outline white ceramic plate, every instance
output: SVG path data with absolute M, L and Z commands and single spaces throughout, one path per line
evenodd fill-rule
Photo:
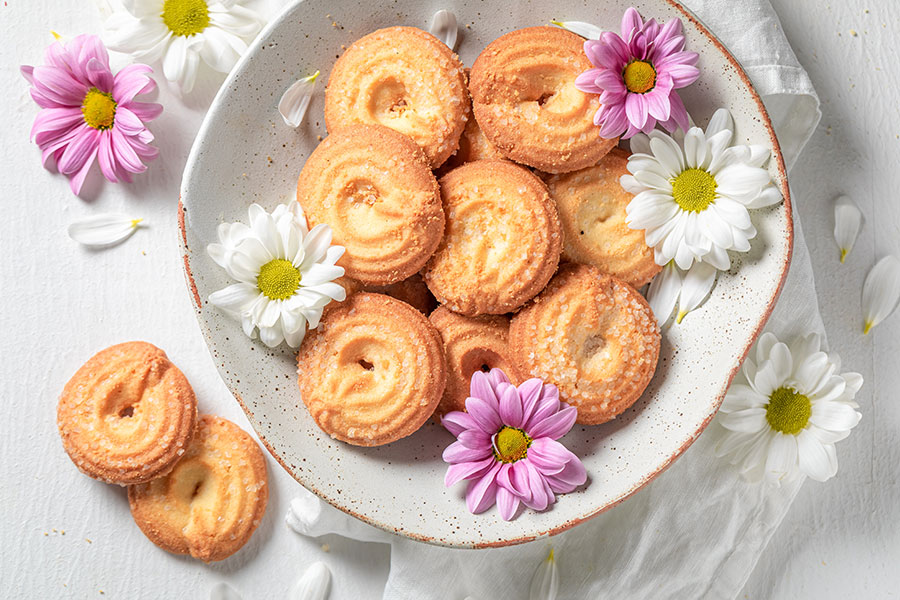
M 202 330 L 219 371 L 273 456 L 303 485 L 338 508 L 380 528 L 431 543 L 462 547 L 484 547 L 514 544 L 563 531 L 617 504 L 658 475 L 696 439 L 716 412 L 733 375 L 769 315 L 789 265 L 792 235 L 788 189 L 780 152 L 764 107 L 737 63 L 705 27 L 673 0 L 609 0 L 605 2 L 574 0 L 501 2 L 469 0 L 434 1 L 396 0 L 379 7 L 350 0 L 309 0 L 293 5 L 270 24 L 223 85 L 199 132 L 184 173 L 179 216 L 185 271 Z M 779 206 L 751 212 L 759 233 L 749 254 L 733 256 L 733 270 L 721 276 L 708 302 L 665 334 L 657 373 L 641 400 L 614 422 L 599 426 L 575 427 L 562 441 L 584 461 L 590 479 L 543 514 L 527 510 L 514 521 L 505 523 L 494 508 L 480 515 L 469 514 L 464 503 L 464 482 L 446 490 L 441 452 L 454 438 L 432 422 L 410 437 L 380 448 L 360 448 L 337 442 L 319 430 L 301 402 L 295 379 L 295 353 L 286 347 L 273 351 L 245 337 L 239 326 L 206 302 L 210 293 L 230 283 L 226 274 L 204 252 L 222 221 L 246 220 L 248 204 L 257 202 L 269 209 L 294 199 L 296 176 L 325 131 L 323 115 L 324 85 L 320 85 L 303 126 L 294 131 L 283 123 L 275 106 L 292 81 L 321 69 L 323 83 L 343 47 L 377 28 L 403 24 L 427 29 L 434 11 L 453 10 L 460 24 L 459 57 L 469 66 L 487 43 L 510 30 L 547 23 L 552 19 L 586 21 L 617 32 L 623 11 L 634 3 L 645 18 L 682 19 L 689 49 L 700 53 L 701 78 L 681 94 L 695 121 L 704 125 L 716 107 L 729 106 L 737 123 L 737 141 L 773 147 L 770 169 L 787 200 Z

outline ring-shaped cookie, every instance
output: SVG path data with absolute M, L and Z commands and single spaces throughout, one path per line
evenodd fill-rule
M 334 438 L 359 446 L 376 446 L 389 443 L 412 434 L 429 418 L 440 401 L 446 382 L 446 366 L 440 334 L 423 314 L 407 304 L 385 295 L 361 292 L 353 295 L 324 317 L 318 328 L 308 333 L 298 352 L 298 381 L 302 399 L 318 426 Z
M 440 166 L 456 149 L 464 127 L 469 104 L 464 68 L 456 55 L 443 43 L 429 33 L 416 28 L 399 26 L 378 30 L 361 38 L 352 44 L 336 62 L 329 77 L 325 100 L 325 120 L 329 131 L 356 123 L 381 124 L 410 137 L 421 147 L 433 168 Z
M 443 176 L 439 182 L 447 223 L 444 238 L 424 270 L 425 281 L 438 301 L 455 312 L 470 316 L 481 314 L 502 314 L 515 310 L 543 289 L 557 268 L 561 247 L 561 230 L 555 205 L 549 197 L 545 184 L 528 170 L 507 161 L 488 160 L 467 163 Z
M 592 122 L 599 105 L 598 96 L 587 94 L 575 88 L 574 82 L 578 75 L 592 67 L 583 50 L 584 38 L 557 27 L 531 27 L 510 32 L 493 41 L 481 52 L 471 69 L 469 85 L 475 117 L 488 140 L 510 159 L 549 173 L 569 172 L 593 165 L 617 143 L 616 139 L 599 138 L 599 127 Z
M 96 354 L 77 371 L 66 385 L 60 397 L 57 409 L 57 423 L 64 448 L 77 467 L 87 475 L 103 481 L 125 485 L 147 481 L 169 472 L 184 452 L 193 437 L 197 418 L 196 397 L 186 378 L 161 349 L 144 342 L 127 342 L 110 347 Z
M 638 288 L 649 282 L 662 268 L 655 262 L 653 250 L 645 243 L 643 230 L 630 229 L 626 223 L 626 206 L 634 198 L 619 184 L 620 176 L 627 174 L 627 153 L 616 148 L 602 158 L 597 165 L 566 174 L 554 175 L 546 179 L 550 194 L 557 206 L 563 231 L 563 258 L 569 261 L 592 265 L 601 271 L 619 278 Z
M 202 415 L 199 421 L 196 436 L 183 457 L 168 475 L 143 484 L 128 487 L 128 498 L 133 518 L 144 534 L 159 547 L 176 554 L 188 554 L 206 562 L 223 560 L 237 551 L 249 540 L 264 514 L 268 498 L 267 474 L 263 453 L 251 436 L 232 422 L 212 415 Z
M 298 178 L 297 197 L 312 227 L 323 222 L 331 227 L 334 243 L 347 249 L 337 264 L 344 267 L 347 276 L 367 284 L 385 285 L 403 280 L 420 270 L 439 244 L 444 231 L 444 216 L 441 205 L 438 185 L 419 148 L 407 137 L 381 125 L 351 125 L 328 136 L 315 150 L 306 162 Z
M 577 423 L 596 424 L 611 420 L 628 408 L 639 398 L 651 380 L 657 364 L 660 347 L 660 332 L 655 318 L 645 299 L 632 286 L 591 266 L 566 264 L 537 298 L 512 318 L 508 346 L 523 375 L 538 377 L 557 386 L 562 400 L 578 408 Z
M 476 317 L 467 317 L 453 312 L 444 307 L 437 307 L 428 318 L 439 332 L 443 341 L 448 370 L 447 385 L 436 413 L 443 414 L 453 411 L 466 411 L 465 401 L 469 394 L 472 374 L 477 371 L 487 372 L 495 368 L 502 369 L 514 385 L 521 382 L 516 366 L 509 354 L 508 345 L 509 317 L 502 315 L 484 315 Z

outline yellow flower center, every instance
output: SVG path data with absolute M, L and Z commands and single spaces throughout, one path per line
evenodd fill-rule
M 208 7 L 205 0 L 165 0 L 161 16 L 166 27 L 175 35 L 189 37 L 204 31 L 209 24 L 210 20 Z
M 811 415 L 811 403 L 808 397 L 799 393 L 791 387 L 780 387 L 771 394 L 769 403 L 766 408 L 766 419 L 772 429 L 786 434 L 795 435 L 804 429 L 808 423 Z
M 87 93 L 85 97 L 81 108 L 85 122 L 94 129 L 103 130 L 109 129 L 114 123 L 117 104 L 114 100 L 111 94 L 102 92 L 96 88 L 92 87 Z
M 654 68 L 649 62 L 638 60 L 634 60 L 626 66 L 623 73 L 623 77 L 626 88 L 633 93 L 643 94 L 652 90 L 655 86 L 657 73 Z
M 528 448 L 532 442 L 532 438 L 520 429 L 503 426 L 493 439 L 494 453 L 497 460 L 506 463 L 513 463 L 526 457 Z
M 261 266 L 257 281 L 257 286 L 260 292 L 272 300 L 284 300 L 291 297 L 299 287 L 301 279 L 301 273 L 290 261 L 283 259 L 275 259 Z
M 674 201 L 684 210 L 691 212 L 702 212 L 715 200 L 717 184 L 713 176 L 704 170 L 695 168 L 691 168 L 682 172 L 672 180 L 673 194 Z

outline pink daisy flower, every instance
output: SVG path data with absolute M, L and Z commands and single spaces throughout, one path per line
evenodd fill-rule
M 108 52 L 97 36 L 81 35 L 66 43 L 56 42 L 47 48 L 45 59 L 47 64 L 35 67 L 23 65 L 20 70 L 32 86 L 31 96 L 42 109 L 35 118 L 31 135 L 42 151 L 42 162 L 45 166 L 52 155 L 60 172 L 69 177 L 73 193 L 78 194 L 91 166 L 96 159 L 104 176 L 113 183 L 120 181 L 131 182 L 131 173 L 141 173 L 147 168 L 144 162 L 156 158 L 159 149 L 149 145 L 154 138 L 144 124 L 157 117 L 163 109 L 159 104 L 134 101 L 136 96 L 154 91 L 156 84 L 148 75 L 153 69 L 143 64 L 128 65 L 114 76 L 110 70 Z
M 647 134 L 659 123 L 671 133 L 679 126 L 686 132 L 689 128 L 688 114 L 676 90 L 691 84 L 700 76 L 696 65 L 698 53 L 684 51 L 685 39 L 681 32 L 681 20 L 674 19 L 661 26 L 654 19 L 644 22 L 636 9 L 630 7 L 623 16 L 620 35 L 605 31 L 598 40 L 587 40 L 584 45 L 585 54 L 595 67 L 579 75 L 574 85 L 583 92 L 600 95 L 601 108 L 595 114 L 594 123 L 601 127 L 600 136 L 606 138 L 622 137 L 627 139 L 639 132 Z
M 458 438 L 443 452 L 443 459 L 449 464 L 444 483 L 449 487 L 462 480 L 469 480 L 466 496 L 467 507 L 473 514 L 483 512 L 496 502 L 502 519 L 509 521 L 514 517 L 521 503 L 535 510 L 544 510 L 555 501 L 555 494 L 570 492 L 586 481 L 586 469 L 578 458 L 556 440 L 571 430 L 577 415 L 576 409 L 560 402 L 558 390 L 555 385 L 544 385 L 540 379 L 533 378 L 515 387 L 501 369 L 493 369 L 488 373 L 476 370 L 471 379 L 470 397 L 466 401 L 466 412 L 452 411 L 442 418 L 442 425 Z

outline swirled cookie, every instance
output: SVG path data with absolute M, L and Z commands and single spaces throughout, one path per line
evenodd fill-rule
M 345 268 L 346 275 L 367 284 L 385 285 L 405 279 L 420 270 L 436 248 L 443 234 L 444 220 L 437 183 L 419 148 L 407 137 L 380 125 L 353 125 L 332 133 L 315 150 L 305 164 L 298 179 L 297 198 L 311 226 L 326 223 L 332 228 L 334 244 L 343 245 L 347 250 L 338 263 Z
M 440 415 L 453 411 L 466 411 L 465 401 L 469 394 L 472 374 L 479 370 L 488 372 L 495 367 L 504 371 L 514 385 L 521 382 L 517 369 L 509 354 L 507 343 L 509 324 L 509 318 L 504 315 L 486 315 L 475 317 L 466 317 L 452 312 L 444 307 L 439 307 L 430 315 L 429 319 L 439 332 L 443 341 L 448 368 L 448 378 L 443 397 L 436 411 Z
M 508 158 L 549 173 L 569 172 L 593 165 L 615 145 L 617 141 L 599 138 L 599 128 L 593 122 L 593 116 L 599 107 L 598 96 L 586 94 L 576 89 L 574 83 L 577 76 L 592 67 L 583 50 L 584 38 L 557 27 L 533 27 L 513 31 L 495 40 L 484 49 L 472 66 L 469 84 L 475 117 L 487 138 Z
M 512 318 L 508 345 L 523 377 L 533 376 L 558 386 L 561 399 L 577 408 L 579 424 L 595 424 L 610 421 L 633 404 L 648 386 L 656 367 L 660 346 L 660 332 L 655 318 L 645 299 L 632 286 L 591 266 L 570 264 L 563 266 L 541 295 Z
M 630 229 L 625 222 L 627 205 L 633 197 L 623 189 L 619 182 L 620 177 L 627 173 L 627 153 L 615 148 L 595 166 L 565 174 L 551 176 L 546 180 L 551 197 L 556 202 L 563 231 L 563 257 L 568 260 L 595 266 L 601 271 L 619 278 L 636 287 L 640 287 L 649 282 L 662 268 L 655 263 L 653 251 L 645 242 L 643 231 Z
M 447 160 L 442 169 L 445 173 L 463 164 L 480 160 L 500 160 L 505 158 L 504 154 L 489 141 L 479 126 L 476 119 L 470 115 L 459 142 L 459 148 L 456 153 Z
M 501 314 L 515 310 L 543 289 L 557 268 L 561 247 L 561 231 L 557 212 L 544 184 L 528 170 L 508 162 L 491 160 L 468 163 L 446 174 L 440 181 L 442 199 L 447 222 L 446 232 L 437 250 L 428 263 L 424 272 L 426 283 L 439 302 L 455 312 L 471 316 L 481 314 Z
M 144 482 L 169 472 L 185 451 L 194 434 L 197 417 L 196 397 L 186 378 L 161 349 L 144 342 L 129 342 L 112 346 L 96 354 L 76 372 L 63 389 L 57 408 L 57 423 L 64 448 L 77 467 L 87 475 L 106 482 L 124 485 Z
M 344 276 L 334 280 L 345 289 L 346 297 L 361 291 L 387 295 L 407 303 L 420 312 L 426 315 L 430 314 L 435 308 L 437 303 L 420 274 L 417 273 L 410 277 L 397 283 L 382 286 L 366 285 Z M 325 313 L 341 304 L 340 302 L 331 302 L 325 308 Z
M 463 65 L 448 47 L 429 33 L 413 27 L 391 27 L 376 31 L 361 38 L 351 45 L 335 64 L 329 77 L 325 101 L 325 120 L 329 131 L 356 123 L 381 124 L 410 137 L 421 147 L 433 168 L 440 166 L 456 149 L 464 127 L 469 101 Z
M 336 439 L 359 446 L 383 445 L 412 434 L 428 419 L 440 401 L 447 379 L 445 359 L 440 335 L 424 315 L 405 303 L 385 295 L 362 292 L 355 294 L 325 316 L 317 329 L 310 332 L 301 345 L 298 355 L 298 379 L 301 396 L 311 415 L 321 429 Z
M 250 435 L 229 420 L 204 414 L 199 421 L 197 434 L 184 456 L 168 475 L 146 483 L 129 487 L 128 498 L 133 518 L 144 534 L 159 547 L 176 554 L 188 554 L 206 562 L 223 560 L 237 551 L 249 540 L 264 515 L 268 497 L 267 474 L 262 451 Z

